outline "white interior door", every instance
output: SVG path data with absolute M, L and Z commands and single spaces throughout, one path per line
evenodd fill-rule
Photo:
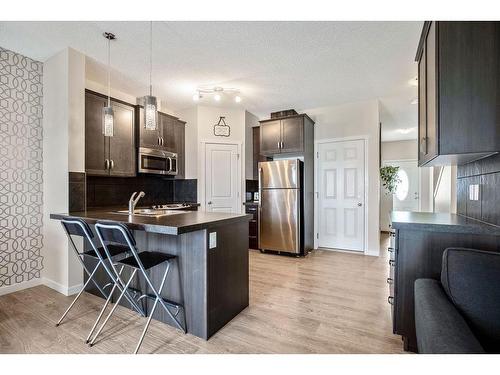
M 364 140 L 352 140 L 319 144 L 318 150 L 319 154 L 318 163 L 318 219 L 318 247 L 342 249 L 357 251 L 364 251 L 365 186 L 364 180 L 365 170 L 365 159 Z
M 239 163 L 238 146 L 234 144 L 225 144 L 207 143 L 205 146 L 205 199 L 206 211 L 215 212 L 223 212 L 236 213 L 240 212 L 240 172 Z
M 401 181 L 397 186 L 396 192 L 393 196 L 393 211 L 419 211 L 420 188 L 419 173 L 417 161 L 413 160 L 409 160 L 407 161 L 390 161 L 385 164 L 399 167 L 398 176 Z

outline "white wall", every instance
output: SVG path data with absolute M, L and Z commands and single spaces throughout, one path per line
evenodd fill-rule
M 48 218 L 51 213 L 61 213 L 68 212 L 69 190 L 68 175 L 71 167 L 76 171 L 84 171 L 84 100 L 85 66 L 83 55 L 71 49 L 66 49 L 45 61 L 43 79 L 44 93 L 43 148 L 44 156 L 43 160 L 44 232 L 44 244 L 43 249 L 45 266 L 43 272 L 44 283 L 64 294 L 71 294 L 78 290 L 82 282 L 82 271 L 77 259 L 68 252 L 68 242 L 59 221 Z
M 315 140 L 321 140 L 348 137 L 355 137 L 368 136 L 368 163 L 367 167 L 368 177 L 368 195 L 367 208 L 368 222 L 366 247 L 365 254 L 378 256 L 380 245 L 379 220 L 379 107 L 378 100 L 361 101 L 332 107 L 324 107 L 300 110 L 300 112 L 306 113 L 316 122 L 315 127 Z
M 418 160 L 418 145 L 417 140 L 404 140 L 400 141 L 382 142 L 381 149 L 382 165 L 385 161 L 406 160 Z M 431 185 L 432 181 L 432 169 L 425 167 L 419 168 L 420 179 L 419 183 L 420 199 L 421 212 L 432 212 L 432 202 L 433 198 Z M 392 195 L 386 193 L 386 191 L 381 185 L 380 192 L 380 229 L 384 231 L 389 231 L 389 215 L 393 207 L 393 200 Z
M 198 106 L 198 180 L 198 199 L 203 208 L 205 201 L 205 188 L 204 173 L 205 169 L 204 162 L 204 151 L 202 142 L 222 142 L 239 144 L 241 146 L 240 161 L 241 180 L 240 197 L 241 202 L 243 203 L 245 194 L 245 126 L 245 110 L 239 109 L 215 107 L 203 106 Z M 215 136 L 213 130 L 214 125 L 218 123 L 220 116 L 224 116 L 226 124 L 231 128 L 229 137 L 225 137 Z M 243 205 L 239 206 L 243 209 Z
M 196 106 L 177 112 L 176 114 L 179 118 L 186 122 L 185 131 L 185 179 L 198 179 L 198 107 Z
M 434 197 L 434 212 L 451 213 L 456 213 L 456 187 L 457 183 L 456 181 L 457 171 L 456 166 L 443 166 L 442 169 L 442 174 L 438 180 Z

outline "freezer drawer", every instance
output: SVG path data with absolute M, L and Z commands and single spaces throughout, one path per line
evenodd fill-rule
M 300 218 L 299 211 L 299 189 L 263 189 L 261 192 L 261 203 L 259 211 L 259 248 L 265 250 L 280 251 L 294 253 L 300 253 L 300 227 L 299 222 Z

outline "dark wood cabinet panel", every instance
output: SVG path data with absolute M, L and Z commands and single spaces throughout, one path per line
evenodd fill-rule
M 272 155 L 280 153 L 281 131 L 281 120 L 274 120 L 272 121 L 261 122 L 260 127 L 260 151 L 262 155 Z
M 168 115 L 163 113 L 159 113 L 160 122 L 161 126 L 160 131 L 160 142 L 161 148 L 167 151 L 172 152 L 176 152 L 177 148 L 175 134 L 175 130 L 177 123 L 177 118 Z
M 304 122 L 303 117 L 292 117 L 281 120 L 281 153 L 299 153 L 303 152 L 304 148 Z
M 136 157 L 134 120 L 135 112 L 135 108 L 131 106 L 118 103 L 112 103 L 115 119 L 114 136 L 109 138 L 110 175 L 115 176 L 128 177 L 136 175 Z
M 396 237 L 396 256 L 394 264 L 394 279 L 393 302 L 395 318 L 393 328 L 395 333 L 403 336 L 404 349 L 417 352 L 414 312 L 414 283 L 417 278 L 428 278 L 440 280 L 442 261 L 442 254 L 447 247 L 460 247 L 473 248 L 488 251 L 498 251 L 500 237 L 491 235 L 433 231 L 435 230 L 397 229 L 395 233 Z
M 422 53 L 418 62 L 418 100 L 419 104 L 418 115 L 418 128 L 419 150 L 419 161 L 423 161 L 427 154 L 427 122 L 426 99 L 426 48 L 424 44 L 422 51 Z
M 267 157 L 261 154 L 260 147 L 260 127 L 254 127 L 252 128 L 253 144 L 253 176 L 254 180 L 258 180 L 258 163 L 262 161 L 266 161 Z
M 178 156 L 177 159 L 178 169 L 178 173 L 176 177 L 178 179 L 185 179 L 185 127 L 186 123 L 180 120 L 176 120 L 175 124 L 174 135 L 174 139 L 175 139 L 174 143 L 175 147 L 174 149 Z
M 419 165 L 429 166 L 463 164 L 485 157 L 500 150 L 500 84 L 500 22 L 475 22 L 438 21 L 424 23 L 416 59 L 419 63 Z
M 87 175 L 108 175 L 109 172 L 106 166 L 107 141 L 102 132 L 103 110 L 107 103 L 105 98 L 88 92 L 86 92 L 85 97 L 85 167 Z
M 426 113 L 426 148 L 425 159 L 430 160 L 437 156 L 437 103 L 436 86 L 437 82 L 436 71 L 436 23 L 432 22 L 429 29 L 426 40 L 426 64 L 426 81 L 425 85 L 426 93 L 426 103 L 425 107 Z

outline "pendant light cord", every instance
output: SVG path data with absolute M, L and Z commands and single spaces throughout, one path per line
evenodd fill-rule
M 150 82 L 150 96 L 152 96 L 152 57 L 153 49 L 152 44 L 153 46 L 153 39 L 152 41 L 153 36 L 152 32 L 153 26 L 153 21 L 150 21 L 150 74 L 149 78 Z
M 110 107 L 110 45 L 111 39 L 110 37 L 106 38 L 108 39 L 108 76 L 108 107 Z

